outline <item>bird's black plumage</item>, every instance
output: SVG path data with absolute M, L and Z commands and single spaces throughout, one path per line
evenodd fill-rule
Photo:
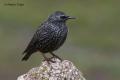
M 57 50 L 64 42 L 66 40 L 68 29 L 66 25 L 66 21 L 69 19 L 73 19 L 62 12 L 60 11 L 56 11 L 55 13 L 51 14 L 45 22 L 38 28 L 29 44 L 23 53 L 26 55 L 22 58 L 22 60 L 26 60 L 35 52 L 40 51 L 43 55 L 46 60 L 47 58 L 44 53 L 49 53 L 47 52 L 51 53 L 54 56 L 60 58 L 54 54 L 53 53 L 53 51 Z

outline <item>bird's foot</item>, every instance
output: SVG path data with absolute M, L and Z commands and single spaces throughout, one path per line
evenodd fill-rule
M 51 58 L 58 58 L 62 63 L 62 59 L 58 56 L 51 52 L 51 53 L 53 57 Z
M 57 56 L 53 56 L 52 58 L 51 56 L 51 59 L 55 58 L 59 59 L 62 63 L 62 59 L 61 58 Z
M 53 58 L 58 58 L 62 63 L 62 59 L 56 55 L 54 55 Z
M 56 62 L 51 59 L 53 58 L 47 58 L 43 60 L 48 62 L 47 63 L 51 64 L 50 63 L 50 62 L 54 63 Z

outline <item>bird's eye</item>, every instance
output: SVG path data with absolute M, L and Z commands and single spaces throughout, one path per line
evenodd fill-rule
M 61 19 L 66 19 L 68 17 L 66 16 L 60 16 Z

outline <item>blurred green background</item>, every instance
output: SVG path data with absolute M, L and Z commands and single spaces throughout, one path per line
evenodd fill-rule
M 71 16 L 74 16 L 78 19 L 68 21 L 67 23 L 69 30 L 69 34 L 65 43 L 59 50 L 55 51 L 56 54 L 60 56 L 64 59 L 67 59 L 73 62 L 83 73 L 87 80 L 120 80 L 120 0 L 0 0 L 0 80 L 16 80 L 17 76 L 18 76 L 26 72 L 33 67 L 38 66 L 42 60 L 42 56 L 38 53 L 34 54 L 27 62 L 22 62 L 21 59 L 23 57 L 22 53 L 26 47 L 33 35 L 35 31 L 40 24 L 47 19 L 48 15 L 58 10 L 63 11 L 67 14 Z M 23 2 L 24 6 L 11 5 L 5 5 L 3 4 L 9 3 L 16 4 L 17 2 L 22 4 Z

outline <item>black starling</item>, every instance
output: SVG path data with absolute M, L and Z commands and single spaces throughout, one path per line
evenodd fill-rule
M 45 60 L 49 61 L 50 59 L 45 56 L 45 53 L 49 53 L 54 57 L 56 57 L 60 59 L 58 56 L 53 53 L 53 51 L 57 50 L 64 42 L 66 40 L 68 29 L 66 25 L 66 21 L 69 19 L 75 19 L 71 17 L 66 15 L 66 14 L 60 11 L 56 11 L 56 12 L 50 15 L 46 21 L 42 24 L 41 25 L 37 30 L 34 35 L 32 39 L 27 47 L 23 53 L 24 54 L 26 55 L 21 59 L 26 61 L 27 60 L 28 60 L 29 57 L 35 52 L 40 51 L 45 59 Z

